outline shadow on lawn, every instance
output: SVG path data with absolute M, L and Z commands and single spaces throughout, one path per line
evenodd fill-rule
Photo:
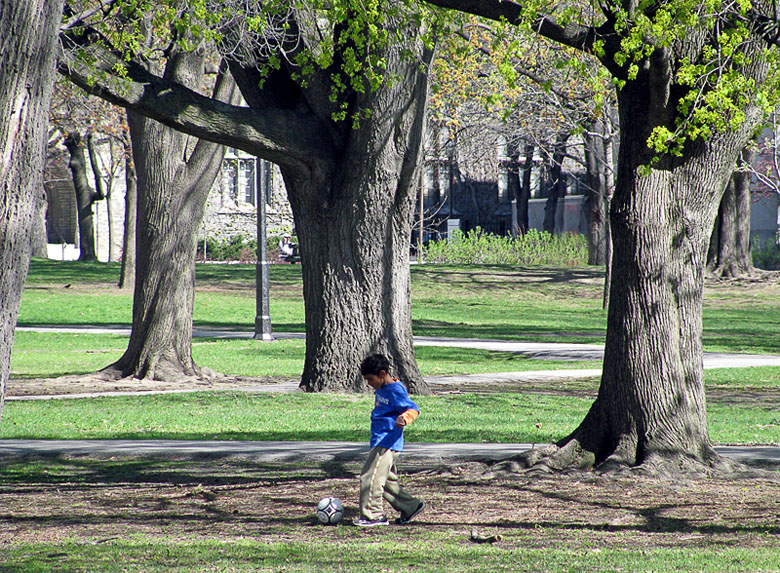
M 480 265 L 470 272 L 467 267 L 453 267 L 439 264 L 429 266 L 419 265 L 412 267 L 412 278 L 425 278 L 434 282 L 440 281 L 449 284 L 466 283 L 473 287 L 482 286 L 493 288 L 518 288 L 518 283 L 561 284 L 568 284 L 574 282 L 584 282 L 596 284 L 604 279 L 604 269 L 597 267 L 573 267 L 561 268 L 539 267 L 521 267 L 501 265 Z
M 222 460 L 76 459 L 6 460 L 0 471 L 0 535 L 25 532 L 25 540 L 39 544 L 54 539 L 83 539 L 90 546 L 114 539 L 154 538 L 170 547 L 168 540 L 204 538 L 226 540 L 254 539 L 257 543 L 275 542 L 282 536 L 286 541 L 317 545 L 330 538 L 343 541 L 345 536 L 361 535 L 361 539 L 429 539 L 431 535 L 461 536 L 467 542 L 470 529 L 498 531 L 505 537 L 500 548 L 548 547 L 550 543 L 562 543 L 574 550 L 613 546 L 633 549 L 683 547 L 772 547 L 780 530 L 775 504 L 780 494 L 780 483 L 765 480 L 673 482 L 643 478 L 600 478 L 587 473 L 538 477 L 519 475 L 514 479 L 484 479 L 481 464 L 460 476 L 429 470 L 402 476 L 409 489 L 430 503 L 425 513 L 408 528 L 382 528 L 378 531 L 317 527 L 313 507 L 324 495 L 335 495 L 345 502 L 348 520 L 356 515 L 358 481 L 352 464 L 332 467 L 341 471 L 339 476 L 318 465 L 260 464 L 244 459 Z

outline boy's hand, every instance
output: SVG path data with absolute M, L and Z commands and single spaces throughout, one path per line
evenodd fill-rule
M 407 425 L 416 419 L 419 414 L 418 410 L 410 409 L 402 413 L 396 420 L 396 427 L 403 427 Z

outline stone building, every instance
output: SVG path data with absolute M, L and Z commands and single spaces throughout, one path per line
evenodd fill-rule
M 258 195 L 266 200 L 267 237 L 294 231 L 292 213 L 286 198 L 286 192 L 279 169 L 272 164 L 234 149 L 227 149 L 222 169 L 208 198 L 199 237 L 226 241 L 239 234 L 249 241 L 257 237 L 257 206 Z M 59 150 L 50 154 L 47 160 L 44 182 L 47 200 L 46 231 L 49 245 L 48 250 L 50 259 L 78 259 L 78 225 L 75 193 L 69 168 L 67 152 Z M 96 202 L 93 207 L 96 248 L 99 261 L 120 260 L 123 236 L 125 201 L 125 174 L 123 165 L 110 170 L 111 193 L 107 199 Z M 110 165 L 110 153 L 106 144 L 100 149 L 104 158 L 103 165 Z M 88 169 L 90 184 L 94 187 L 94 173 Z M 109 216 L 113 224 L 109 234 Z M 109 175 L 104 175 L 104 181 L 109 181 Z

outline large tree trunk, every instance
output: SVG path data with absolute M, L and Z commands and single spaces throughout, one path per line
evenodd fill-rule
M 636 93 L 647 87 L 626 86 L 619 94 L 621 133 L 616 190 L 610 206 L 614 248 L 603 373 L 598 396 L 583 422 L 570 436 L 549 449 L 531 454 L 528 460 L 554 468 L 599 466 L 603 469 L 640 466 L 650 473 L 684 473 L 699 474 L 728 467 L 714 450 L 708 434 L 703 377 L 702 322 L 703 277 L 710 234 L 719 202 L 739 151 L 745 145 L 760 114 L 749 108 L 746 124 L 738 130 L 713 136 L 710 140 L 687 149 L 683 158 L 664 158 L 645 174 L 649 153 L 645 146 L 649 127 L 636 119 L 648 115 Z
M 48 120 L 48 113 L 53 87 L 56 37 L 62 12 L 62 2 L 55 0 L 0 0 L 0 35 L 3 45 L 0 51 L 0 163 L 0 417 L 10 370 L 10 359 L 22 291 L 28 270 L 31 248 L 31 232 L 43 186 L 43 169 Z
M 426 103 L 427 82 L 417 63 L 394 57 L 388 71 L 404 78 L 367 96 L 366 108 L 384 111 L 362 122 L 361 127 L 351 131 L 344 153 L 311 171 L 283 170 L 292 207 L 302 256 L 307 347 L 301 386 L 305 391 L 366 391 L 366 386 L 359 372 L 359 364 L 368 353 L 381 352 L 390 357 L 394 375 L 404 381 L 412 393 L 427 393 L 427 386 L 420 374 L 414 357 L 411 322 L 409 251 L 422 132 Z
M 258 68 L 270 58 L 265 45 L 247 44 L 230 52 L 230 67 L 248 107 L 222 104 L 148 72 L 136 61 L 124 68 L 133 81 L 122 85 L 94 80 L 96 74 L 71 52 L 86 50 L 100 55 L 92 60 L 109 75 L 115 73 L 118 61 L 96 41 L 100 34 L 67 34 L 63 39 L 66 46 L 60 70 L 84 89 L 178 129 L 236 147 L 278 164 L 282 168 L 295 217 L 303 261 L 306 316 L 306 359 L 301 384 L 305 390 L 365 390 L 358 372 L 361 359 L 371 351 L 387 352 L 397 374 L 416 393 L 427 389 L 417 368 L 412 345 L 408 263 L 411 225 L 412 183 L 417 173 L 427 83 L 423 68 L 430 63 L 432 52 L 422 40 L 420 22 L 407 4 L 394 0 L 381 25 L 393 32 L 375 45 L 357 45 L 349 28 L 362 25 L 369 36 L 375 34 L 373 23 L 343 15 L 339 10 L 325 8 L 315 24 L 309 11 L 293 9 L 279 30 L 286 56 L 272 55 L 278 64 L 264 75 Z M 314 66 L 305 73 L 294 63 L 309 41 L 317 42 L 310 30 L 327 25 L 336 41 L 336 56 L 326 70 Z M 387 81 L 375 86 L 361 83 L 349 61 L 358 51 L 368 67 L 381 60 Z
M 718 277 L 731 278 L 750 276 L 755 273 L 750 246 L 750 192 L 751 172 L 741 167 L 754 161 L 755 152 L 746 147 L 741 154 L 722 199 L 710 242 L 707 267 L 709 272 Z
M 94 238 L 93 202 L 104 198 L 100 194 L 93 191 L 89 184 L 87 173 L 87 164 L 85 152 L 85 144 L 80 133 L 76 132 L 69 132 L 65 138 L 64 142 L 70 154 L 69 167 L 71 171 L 76 197 L 79 234 L 80 261 L 97 261 Z
M 202 140 L 195 145 L 189 136 L 135 114 L 128 114 L 138 186 L 137 201 L 137 247 L 132 329 L 128 348 L 120 359 L 105 370 L 108 374 L 163 380 L 212 377 L 213 373 L 196 365 L 191 356 L 192 326 L 194 298 L 196 241 L 208 194 L 219 171 L 225 148 Z M 194 54 L 177 54 L 167 60 L 166 75 L 191 85 L 203 77 L 203 58 Z

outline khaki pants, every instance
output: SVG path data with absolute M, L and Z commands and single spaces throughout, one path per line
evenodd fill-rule
M 395 464 L 400 452 L 395 451 L 380 447 L 374 447 L 370 451 L 361 473 L 360 482 L 360 503 L 361 517 L 370 520 L 374 520 L 384 515 L 382 497 L 396 510 L 405 516 L 409 515 L 417 509 L 421 501 L 411 495 L 400 485 L 396 471 Z

